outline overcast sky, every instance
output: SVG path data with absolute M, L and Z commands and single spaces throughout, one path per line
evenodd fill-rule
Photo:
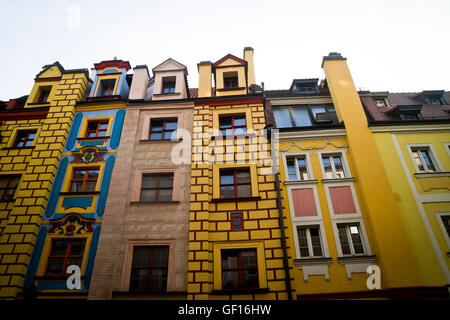
M 59 61 L 65 69 L 80 68 L 92 68 L 94 63 L 115 58 L 128 60 L 132 66 L 146 64 L 151 69 L 170 57 L 188 66 L 190 88 L 198 87 L 197 63 L 206 60 L 214 62 L 229 53 L 242 57 L 244 46 L 254 47 L 256 81 L 265 82 L 265 89 L 288 89 L 293 78 L 325 78 L 321 67 L 322 57 L 333 51 L 340 52 L 346 58 L 357 87 L 374 91 L 408 92 L 430 89 L 450 89 L 449 73 L 450 69 L 450 0 L 382 0 L 352 1 L 348 0 L 292 1 L 277 0 L 177 1 L 139 1 L 135 0 L 117 1 L 41 1 L 2 0 L 0 10 L 0 100 L 7 100 L 29 94 L 36 75 L 44 65 Z

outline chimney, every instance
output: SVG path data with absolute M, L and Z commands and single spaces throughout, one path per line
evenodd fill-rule
M 199 97 L 211 97 L 212 91 L 212 63 L 209 61 L 203 61 L 198 64 L 199 79 L 198 96 Z
M 129 95 L 129 99 L 144 99 L 146 98 L 146 94 L 148 83 L 150 77 L 148 69 L 146 65 L 139 65 L 134 68 L 133 69 L 133 76 L 130 90 Z
M 249 47 L 245 47 L 244 50 L 244 60 L 247 61 L 248 71 L 248 75 L 247 84 L 249 88 L 252 84 L 256 84 L 255 75 L 254 65 L 253 54 L 253 48 Z

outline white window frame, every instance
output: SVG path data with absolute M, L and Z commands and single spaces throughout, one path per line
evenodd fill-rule
M 326 235 L 324 227 L 323 221 L 318 221 L 314 222 L 293 223 L 294 241 L 297 259 L 306 259 L 325 258 L 329 257 L 329 252 Z M 310 234 L 308 229 L 312 227 L 319 227 L 319 233 L 321 244 L 322 256 L 313 256 L 312 244 Z M 309 257 L 302 257 L 300 253 L 300 247 L 299 243 L 297 227 L 302 227 L 307 228 L 307 238 L 308 248 L 310 255 Z
M 433 144 L 429 143 L 422 143 L 420 144 L 407 144 L 406 146 L 412 162 L 416 173 L 420 174 L 429 173 L 433 173 L 442 172 L 442 165 L 440 162 L 435 149 L 434 148 Z M 428 172 L 427 166 L 426 166 L 425 162 L 422 162 L 425 170 L 424 172 L 420 171 L 415 161 L 412 149 L 414 148 L 428 148 L 429 154 L 432 161 L 436 169 L 436 171 L 432 172 Z M 419 152 L 419 156 L 421 160 L 422 161 L 423 161 L 421 154 Z
M 450 142 L 446 142 L 442 144 L 444 144 L 444 147 L 449 157 L 450 157 Z
M 308 152 L 298 152 L 294 153 L 284 153 L 283 156 L 283 161 L 285 176 L 285 181 L 289 181 L 291 182 L 298 181 L 302 181 L 306 182 L 309 181 L 314 180 L 313 170 L 312 169 L 310 157 L 310 153 Z M 305 157 L 306 165 L 307 170 L 308 180 L 301 180 L 299 179 L 300 175 L 297 163 L 295 160 L 295 167 L 297 180 L 289 180 L 287 161 L 288 158 L 298 158 L 300 157 Z
M 447 232 L 444 224 L 442 220 L 442 216 L 450 216 L 450 211 L 445 211 L 441 212 L 435 212 L 435 215 L 442 232 L 444 236 L 444 238 L 447 244 L 448 249 L 450 249 L 450 238 Z
M 341 182 L 328 183 L 324 185 L 327 202 L 329 207 L 330 215 L 332 219 L 339 219 L 360 218 L 361 216 L 361 211 L 358 199 L 353 182 L 343 182 L 345 181 Z M 346 186 L 350 187 L 351 193 L 353 198 L 356 211 L 356 213 L 352 214 L 351 213 L 347 214 L 335 214 L 334 212 L 334 208 L 333 206 L 329 188 L 332 187 L 343 187 Z
M 360 257 L 368 256 L 372 255 L 371 249 L 368 240 L 364 223 L 362 218 L 357 219 L 337 219 L 332 221 L 333 230 L 337 248 L 338 253 L 338 257 L 351 257 L 355 256 L 357 257 L 362 256 Z M 351 248 L 352 254 L 348 254 L 344 255 L 342 251 L 341 243 L 339 237 L 338 224 L 345 224 L 349 225 L 354 224 L 359 224 L 359 230 L 364 253 L 360 254 L 354 254 L 353 242 Z M 351 241 L 351 236 L 349 240 Z
M 343 166 L 344 176 L 345 177 L 341 178 L 336 177 L 335 169 L 334 165 L 334 161 L 331 161 L 331 164 L 333 172 L 333 178 L 331 178 L 332 179 L 345 179 L 352 178 L 352 174 L 350 170 L 345 152 L 340 150 L 326 150 L 322 151 L 318 151 L 319 160 L 323 179 L 330 179 L 330 178 L 325 178 L 326 176 L 323 161 L 323 156 L 329 156 L 338 155 L 341 157 L 341 161 Z

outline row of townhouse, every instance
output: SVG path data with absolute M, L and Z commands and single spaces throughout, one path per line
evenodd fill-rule
M 199 88 L 189 88 L 187 67 L 170 58 L 152 69 L 152 76 L 145 64 L 131 68 L 130 62 L 117 59 L 96 63 L 90 77 L 87 69 L 66 70 L 57 62 L 42 68 L 29 95 L 0 104 L 0 295 L 1 299 L 54 298 L 104 299 L 270 299 L 447 298 L 450 281 L 450 92 L 435 90 L 412 93 L 356 91 L 345 57 L 333 52 L 323 58 L 324 79 L 294 79 L 288 90 L 266 90 L 256 83 L 252 48 L 246 47 L 242 58 L 229 54 L 215 62 L 203 61 L 198 64 Z

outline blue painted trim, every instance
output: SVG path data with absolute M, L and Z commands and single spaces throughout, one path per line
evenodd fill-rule
M 93 200 L 93 196 L 88 196 L 84 197 L 80 196 L 81 197 L 64 197 L 62 205 L 63 208 L 67 210 L 67 209 L 74 208 L 74 207 L 81 208 L 85 210 L 92 205 Z
M 38 289 L 45 290 L 68 290 L 67 283 L 66 279 L 65 281 L 58 280 L 60 281 L 39 281 L 38 284 Z
M 103 177 L 100 189 L 102 191 L 101 192 L 98 198 L 97 209 L 97 216 L 101 218 L 103 215 L 106 203 L 106 201 L 109 189 L 112 172 L 114 166 L 115 160 L 115 155 L 111 155 L 106 161 L 105 169 L 104 169 L 103 173 Z
M 80 214 L 77 215 L 81 215 L 83 218 L 90 219 L 95 219 L 95 214 L 93 213 L 84 213 Z M 54 214 L 53 217 L 54 220 L 58 220 L 63 218 L 68 215 L 66 214 L 68 213 L 57 213 L 59 214 Z
M 118 72 L 117 69 L 113 69 L 111 68 L 109 69 L 103 70 L 101 74 L 113 73 L 117 73 Z
M 46 217 L 49 218 L 54 214 L 57 204 L 63 183 L 64 179 L 67 169 L 69 161 L 69 159 L 67 158 L 63 158 L 60 162 L 60 163 L 54 182 L 50 196 L 48 201 L 48 205 L 46 211 Z
M 101 227 L 99 224 L 95 229 L 93 233 L 91 242 L 90 247 L 90 251 L 88 256 L 88 260 L 86 265 L 85 274 L 85 278 L 84 278 L 82 291 L 87 291 L 89 288 L 92 274 L 96 255 Z
M 119 146 L 123 125 L 125 114 L 125 110 L 122 109 L 117 111 L 114 123 L 113 131 L 111 137 L 110 144 L 111 149 L 115 149 Z
M 47 234 L 47 227 L 42 227 L 39 232 L 37 238 L 33 251 L 33 252 L 27 272 L 26 277 L 24 283 L 24 288 L 29 288 L 33 283 L 34 277 L 37 271 L 41 257 L 45 241 Z
M 83 146 L 91 146 L 102 145 L 104 142 L 104 140 L 96 140 L 92 141 L 80 141 L 80 145 Z
M 83 118 L 83 114 L 81 113 L 77 113 L 74 118 L 72 124 L 71 129 L 69 135 L 67 139 L 66 148 L 66 150 L 70 150 L 73 149 L 76 141 L 81 123 Z

